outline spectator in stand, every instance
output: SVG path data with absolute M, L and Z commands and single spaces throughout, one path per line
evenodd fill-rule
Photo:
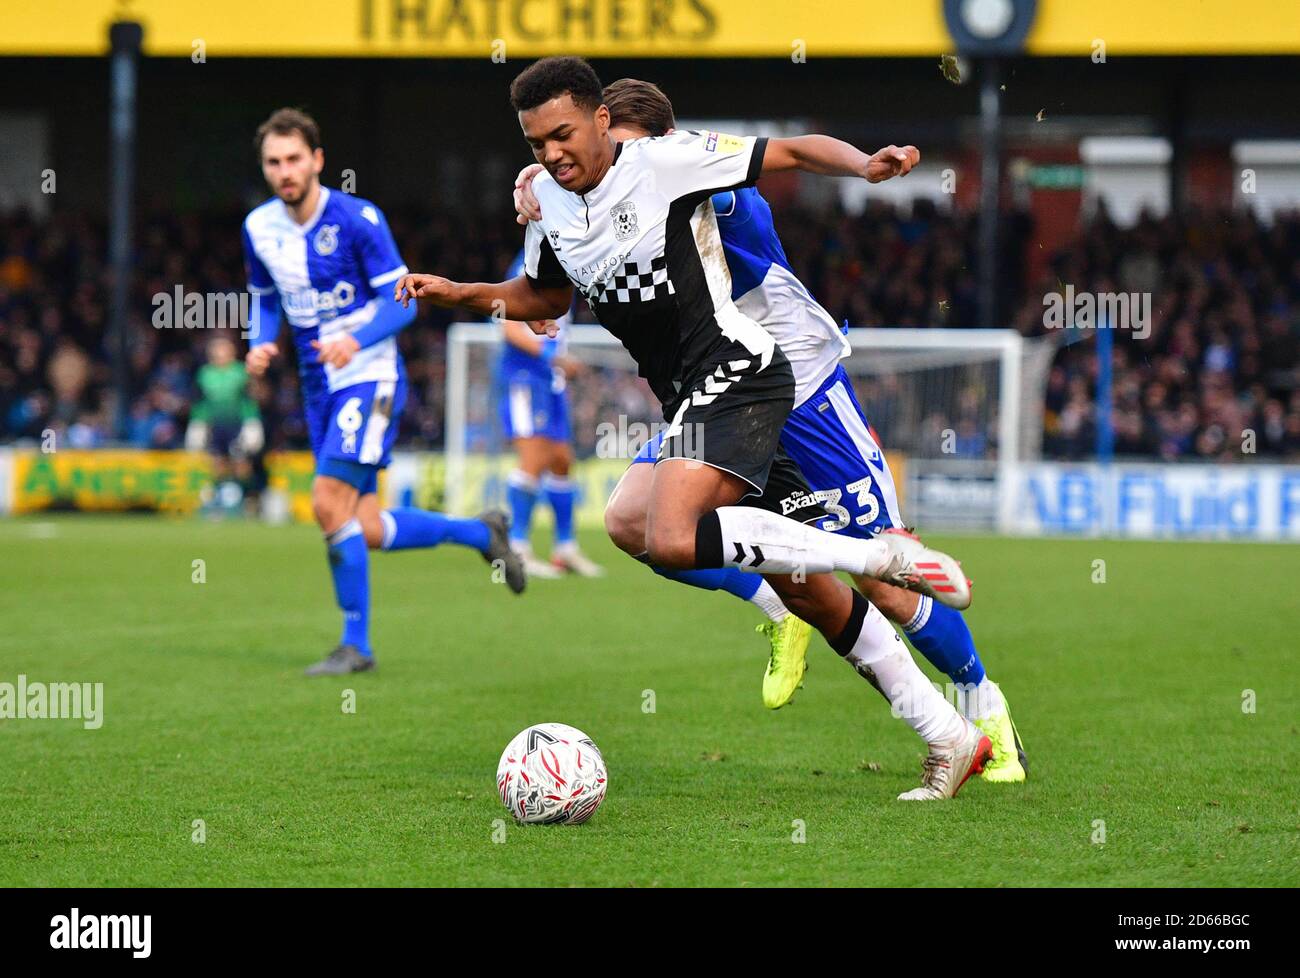
M 1006 321 L 1028 336 L 1044 335 L 1043 296 L 1067 283 L 1077 292 L 1151 292 L 1150 335 L 1116 330 L 1112 411 L 1117 455 L 1175 460 L 1300 461 L 1300 212 L 1279 215 L 1266 227 L 1247 212 L 1190 212 L 1158 218 L 1146 214 L 1131 228 L 1118 228 L 1101 212 L 1053 260 L 1043 281 L 1026 282 L 1020 274 L 1035 243 L 1027 216 L 1009 212 L 1002 221 L 1005 274 L 998 287 Z M 102 226 L 81 215 L 60 213 L 41 223 L 20 212 L 0 215 L 0 442 L 35 438 L 53 429 L 63 444 L 100 445 L 111 441 L 112 377 L 106 310 L 105 235 Z M 976 309 L 976 217 L 920 202 L 903 212 L 876 201 L 859 216 L 789 207 L 775 216 L 795 271 L 836 319 L 869 326 L 981 326 Z M 181 286 L 189 292 L 230 292 L 242 282 L 238 212 L 196 215 L 155 214 L 141 221 L 129 326 L 130 444 L 176 448 L 189 421 L 192 384 L 210 334 L 207 330 L 158 330 L 149 325 L 152 295 Z M 450 215 L 392 208 L 388 212 L 395 235 L 412 262 L 468 281 L 484 277 L 518 250 L 517 228 L 509 214 L 464 221 Z M 1096 353 L 1091 340 L 1061 348 L 1048 378 L 1043 445 L 1047 457 L 1087 459 L 1095 450 Z M 399 339 L 409 368 L 410 391 L 399 443 L 410 447 L 442 447 L 444 423 L 446 311 L 427 311 Z M 601 384 L 598 371 L 573 403 L 576 449 L 583 455 L 596 446 L 595 423 L 619 414 L 650 416 L 627 407 L 645 397 L 625 376 Z M 291 364 L 272 383 L 251 385 L 271 449 L 305 447 Z M 974 417 L 959 403 L 943 416 L 926 411 L 925 424 L 962 433 L 964 449 L 992 458 L 996 421 Z M 887 377 L 863 380 L 862 397 L 888 443 L 891 411 L 901 410 L 899 385 Z

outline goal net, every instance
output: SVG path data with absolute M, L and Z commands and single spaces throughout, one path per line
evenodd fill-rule
M 1009 330 L 974 329 L 853 328 L 848 331 L 853 353 L 843 361 L 868 418 L 888 454 L 908 522 L 927 528 L 991 529 L 997 524 L 997 483 L 1017 460 L 1036 457 L 1041 440 L 1042 400 L 1052 351 Z M 619 342 L 598 326 L 572 326 L 568 332 L 568 355 L 583 366 L 566 382 L 576 462 L 575 473 L 584 501 L 579 520 L 597 525 L 606 497 L 643 442 L 664 426 L 658 404 Z M 495 369 L 502 343 L 500 327 L 488 323 L 454 325 L 448 337 L 445 474 L 441 501 L 448 511 L 465 514 L 504 502 L 505 480 L 515 463 L 501 423 L 502 382 Z

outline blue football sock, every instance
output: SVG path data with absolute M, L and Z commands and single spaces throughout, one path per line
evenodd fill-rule
M 470 547 L 482 552 L 487 550 L 490 536 L 488 528 L 481 520 L 453 517 L 442 513 L 414 508 L 397 508 L 380 512 L 384 527 L 383 550 L 394 550 L 433 547 L 448 541 Z
M 368 633 L 369 604 L 367 547 L 360 522 L 354 518 L 326 537 L 329 559 L 337 603 L 343 614 L 344 622 L 341 643 L 355 645 L 366 657 L 371 654 Z
M 657 574 L 665 578 L 705 590 L 723 590 L 745 601 L 750 601 L 764 582 L 760 574 L 747 573 L 734 568 L 683 570 L 670 570 L 651 565 L 651 569 Z
M 548 474 L 543 481 L 543 487 L 549 502 L 554 512 L 555 524 L 554 531 L 556 544 L 571 543 L 574 539 L 573 515 L 576 490 L 574 484 L 567 478 Z
M 507 488 L 507 500 L 511 516 L 510 539 L 512 543 L 527 543 L 530 538 L 532 512 L 539 495 L 538 483 L 536 479 L 520 470 L 514 470 L 509 474 Z
M 940 671 L 946 674 L 956 684 L 978 685 L 985 677 L 985 671 L 975 646 L 973 638 L 961 612 L 935 602 L 929 596 L 922 596 L 917 611 L 912 620 L 902 627 L 913 646 Z

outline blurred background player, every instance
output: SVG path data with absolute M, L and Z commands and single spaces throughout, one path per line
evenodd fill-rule
M 199 396 L 191 409 L 185 440 L 186 448 L 192 451 L 208 450 L 213 460 L 213 494 L 204 504 L 210 509 L 229 511 L 237 509 L 254 490 L 254 462 L 259 458 L 265 443 L 265 436 L 257 405 L 248 392 L 248 376 L 244 365 L 237 360 L 237 349 L 230 337 L 218 336 L 207 345 L 207 362 L 198 370 L 195 382 Z
M 775 230 L 770 207 L 754 186 L 714 194 L 712 200 L 737 308 L 770 331 L 795 368 L 796 404 L 783 429 L 781 443 L 832 515 L 821 528 L 868 539 L 889 528 L 904 529 L 891 473 L 840 360 L 851 351 L 839 328 L 793 273 Z M 987 676 L 962 612 L 915 593 L 864 575 L 854 575 L 858 590 L 906 635 L 911 644 L 955 684 L 962 713 L 991 739 L 995 756 L 980 775 L 993 782 L 1021 782 L 1027 777 L 1027 760 L 1001 690 Z M 763 685 L 764 705 L 776 709 L 790 701 L 803 679 L 811 629 L 788 610 L 777 594 L 757 576 L 730 568 L 684 571 L 652 567 L 659 575 L 702 589 L 724 591 L 758 606 L 771 620 L 758 628 L 769 636 L 771 651 Z M 612 540 L 633 557 L 642 553 L 652 473 L 663 437 L 659 434 L 642 448 L 614 490 L 606 508 L 606 525 Z M 604 102 L 610 113 L 611 137 L 622 140 L 664 135 L 676 127 L 671 101 L 655 84 L 634 79 L 621 79 L 604 88 Z M 530 181 L 543 169 L 535 164 L 521 172 L 515 199 L 522 220 L 541 216 Z
M 506 320 L 503 325 L 503 342 L 497 368 L 502 429 L 515 448 L 517 465 L 508 477 L 507 494 L 511 520 L 510 545 L 522 561 L 530 577 L 556 578 L 567 572 L 587 577 L 601 576 L 603 569 L 579 551 L 574 532 L 575 485 L 569 478 L 573 455 L 566 384 L 581 366 L 565 354 L 565 332 L 571 317 L 566 315 L 557 320 L 558 336 L 538 336 L 523 322 Z M 544 494 L 554 513 L 554 542 L 548 564 L 535 556 L 531 545 L 532 514 L 540 496 Z M 521 251 L 507 272 L 507 279 L 522 274 L 524 255 Z
M 253 210 L 244 221 L 243 240 L 250 290 L 260 298 L 250 327 L 249 374 L 261 375 L 279 351 L 276 344 L 282 307 L 293 328 L 304 407 L 317 469 L 312 487 L 312 508 L 325 537 L 337 604 L 344 618 L 340 642 L 324 660 L 308 668 L 307 675 L 340 674 L 373 669 L 374 659 L 369 637 L 368 547 L 389 550 L 431 547 L 447 541 L 474 548 L 505 575 L 505 582 L 518 594 L 527 580 L 521 564 L 509 547 L 507 518 L 497 510 L 469 520 L 413 508 L 380 509 L 377 498 L 378 473 L 388 465 L 406 395 L 405 370 L 394 337 L 416 314 L 380 297 L 380 290 L 407 272 L 383 215 L 373 203 L 320 185 L 324 156 L 317 123 L 297 109 L 280 109 L 258 128 L 255 141 L 265 179 L 276 196 Z

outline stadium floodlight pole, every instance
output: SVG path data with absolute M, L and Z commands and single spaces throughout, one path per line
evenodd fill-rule
M 137 97 L 137 67 L 142 44 L 143 28 L 138 22 L 121 21 L 110 24 L 110 143 L 109 244 L 110 289 L 109 321 L 116 402 L 114 428 L 119 439 L 127 438 L 130 408 L 128 309 L 132 271 L 133 209 Z
M 997 327 L 998 226 L 1000 203 L 1000 141 L 1001 113 L 999 84 L 1000 66 L 998 59 L 991 56 L 980 59 L 981 164 L 980 213 L 978 231 L 979 248 L 978 265 L 978 301 L 979 325 L 988 328 Z

